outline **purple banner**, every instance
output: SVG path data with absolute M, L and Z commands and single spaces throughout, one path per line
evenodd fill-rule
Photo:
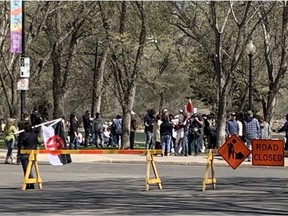
M 10 48 L 10 52 L 13 53 L 22 53 L 22 0 L 11 0 L 10 3 Z

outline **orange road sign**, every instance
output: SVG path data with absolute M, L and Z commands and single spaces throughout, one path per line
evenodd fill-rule
M 261 166 L 284 166 L 284 141 L 282 140 L 273 140 L 257 139 L 253 139 L 252 142 L 252 165 Z
M 250 151 L 243 142 L 240 138 L 235 135 L 232 135 L 232 136 L 228 138 L 226 142 L 219 148 L 218 152 L 227 163 L 234 169 L 236 169 L 246 158 L 250 153 Z

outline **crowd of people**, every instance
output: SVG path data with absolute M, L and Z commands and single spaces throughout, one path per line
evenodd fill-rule
M 191 113 L 180 110 L 176 116 L 169 114 L 167 109 L 163 109 L 161 113 L 157 115 L 154 109 L 148 109 L 144 120 L 146 139 L 146 149 L 162 149 L 162 156 L 170 156 L 170 154 L 187 156 L 190 155 L 197 155 L 201 152 L 203 152 L 207 149 L 216 149 L 216 128 L 214 116 L 199 113 L 197 108 L 193 108 Z M 250 110 L 245 113 L 239 113 L 231 112 L 226 122 L 225 133 L 226 139 L 233 135 L 238 136 L 251 151 L 251 143 L 252 139 L 271 139 L 271 128 L 268 122 L 266 122 L 262 116 L 257 116 Z M 285 132 L 286 141 L 285 144 L 285 150 L 288 150 L 288 113 L 286 116 L 286 123 L 277 132 Z M 251 161 L 251 156 L 250 154 L 246 160 Z
M 180 156 L 197 155 L 207 149 L 216 149 L 216 125 L 215 116 L 203 114 L 199 113 L 197 108 L 194 107 L 189 113 L 186 109 L 180 109 L 176 116 L 163 109 L 158 115 L 154 109 L 148 109 L 146 114 L 143 119 L 144 132 L 146 136 L 145 149 L 162 149 L 162 156 L 166 156 L 175 155 Z M 121 147 L 122 125 L 122 118 L 119 114 L 110 122 L 105 122 L 101 117 L 100 113 L 96 113 L 94 118 L 91 117 L 91 113 L 87 110 L 82 117 L 84 131 L 83 135 L 79 130 L 79 122 L 75 114 L 71 113 L 67 121 L 63 120 L 67 137 L 67 143 L 70 149 L 77 149 L 81 144 L 85 147 L 89 146 L 102 147 Z M 271 126 L 260 116 L 255 117 L 251 110 L 244 114 L 232 112 L 226 122 L 225 133 L 227 138 L 235 134 L 244 141 L 249 149 L 251 149 L 251 140 L 255 138 L 266 139 L 271 139 Z M 17 131 L 26 129 L 38 125 L 43 121 L 40 114 L 35 107 L 31 114 L 26 113 L 22 116 L 22 120 L 16 126 L 16 120 L 12 118 L 7 119 L 4 129 L 4 140 L 7 146 L 7 153 L 4 163 L 20 164 L 20 158 L 13 155 L 13 150 L 16 144 L 21 145 L 21 137 L 23 133 L 16 135 Z M 135 141 L 135 134 L 138 128 L 138 123 L 135 118 L 135 114 L 132 110 L 131 115 L 130 140 L 130 149 L 134 149 Z M 284 150 L 288 150 L 288 113 L 286 117 L 287 122 L 277 132 L 285 132 L 286 141 Z M 36 127 L 32 130 L 35 134 L 39 133 L 41 127 Z M 30 127 L 24 125 L 29 121 Z M 252 159 L 248 156 L 248 160 Z
M 235 135 L 239 137 L 246 145 L 249 150 L 251 150 L 251 143 L 252 139 L 270 139 L 271 137 L 271 133 L 272 131 L 270 125 L 266 122 L 262 116 L 254 116 L 253 112 L 250 109 L 244 116 L 243 113 L 235 114 L 237 113 L 233 112 L 230 114 L 230 118 L 226 121 L 226 129 L 225 127 L 226 137 L 228 138 L 233 135 Z M 246 160 L 251 161 L 251 154 L 250 154 Z
M 180 156 L 197 155 L 202 152 L 207 148 L 211 149 L 216 148 L 216 133 L 215 116 L 203 114 L 199 113 L 197 108 L 193 108 L 189 113 L 185 107 L 183 111 L 182 108 L 176 116 L 172 115 L 167 109 L 163 109 L 158 115 L 154 109 L 148 109 L 143 121 L 144 131 L 146 135 L 145 149 L 161 149 L 161 156 L 168 156 L 172 155 Z M 77 149 L 81 144 L 85 146 L 92 145 L 96 147 L 121 147 L 122 125 L 122 118 L 119 114 L 110 122 L 105 122 L 98 112 L 93 119 L 88 109 L 82 117 L 84 132 L 84 136 L 79 130 L 79 123 L 75 114 L 71 113 L 68 122 L 63 118 L 64 131 L 66 132 L 69 149 Z M 29 155 L 24 154 L 20 154 L 20 149 L 36 149 L 39 144 L 38 139 L 39 134 L 43 120 L 36 107 L 31 114 L 24 113 L 21 120 L 17 122 L 15 118 L 7 118 L 3 130 L 4 141 L 7 147 L 7 152 L 4 164 L 21 164 L 25 175 L 27 167 Z M 271 126 L 260 116 L 255 116 L 251 110 L 244 114 L 232 112 L 226 122 L 225 132 L 227 140 L 230 136 L 235 135 L 242 139 L 249 149 L 251 149 L 251 140 L 256 138 L 263 139 L 271 139 Z M 130 139 L 130 149 L 134 149 L 135 137 L 135 133 L 138 128 L 138 124 L 135 118 L 135 114 L 132 110 L 131 114 Z M 288 115 L 287 113 L 285 124 L 277 132 L 285 132 L 285 150 L 288 150 Z M 34 189 L 34 184 L 28 184 L 26 189 Z M 13 150 L 17 145 L 17 156 L 13 155 Z M 29 177 L 33 178 L 32 170 Z M 251 154 L 247 159 L 251 161 Z
M 105 122 L 101 117 L 100 113 L 96 113 L 94 118 L 91 117 L 91 113 L 87 110 L 82 117 L 83 126 L 84 130 L 84 137 L 81 136 L 81 133 L 79 133 L 79 126 L 78 121 L 75 114 L 70 114 L 70 119 L 67 125 L 68 131 L 69 141 L 68 141 L 70 149 L 74 148 L 77 149 L 81 144 L 85 147 L 90 146 L 88 145 L 93 145 L 97 148 L 102 147 L 121 147 L 122 125 L 122 116 L 118 115 L 110 122 Z M 137 129 L 137 121 L 132 117 L 136 114 L 132 110 L 131 114 L 132 118 L 131 118 L 130 141 L 130 149 L 134 149 L 134 145 L 135 133 Z
M 181 109 L 178 114 L 174 116 L 173 114 L 169 113 L 167 109 L 163 109 L 161 113 L 156 115 L 156 111 L 152 109 L 147 110 L 147 113 L 144 118 L 144 122 L 146 138 L 146 149 L 162 149 L 162 153 L 161 156 L 170 156 L 171 154 L 187 156 L 190 155 L 196 155 L 200 153 L 200 152 L 204 152 L 206 148 L 216 148 L 216 137 L 215 118 L 212 116 L 199 113 L 197 108 L 193 108 L 192 113 L 189 113 Z

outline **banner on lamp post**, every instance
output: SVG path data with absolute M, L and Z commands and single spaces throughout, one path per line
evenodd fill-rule
M 22 0 L 10 0 L 10 52 L 13 53 L 22 53 L 22 18 L 23 20 L 22 13 Z

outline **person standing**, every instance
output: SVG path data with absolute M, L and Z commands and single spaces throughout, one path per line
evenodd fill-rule
M 136 113 L 132 111 L 131 112 L 131 116 L 130 131 L 130 149 L 132 150 L 134 149 L 135 135 L 137 128 L 138 127 L 136 119 L 135 120 L 134 116 Z
M 92 131 L 91 132 L 92 128 L 91 113 L 87 110 L 86 109 L 85 115 L 82 116 L 84 130 L 85 132 L 84 143 L 84 147 L 87 147 L 89 143 L 88 142 L 90 136 Z
M 285 132 L 285 150 L 288 150 L 288 114 L 286 114 L 285 119 L 286 117 L 286 121 L 284 125 L 279 129 L 278 130 L 277 132 L 279 133 L 281 132 Z
M 161 119 L 161 115 L 157 115 L 155 119 L 155 123 L 153 127 L 153 135 L 155 136 L 153 136 L 155 144 L 155 149 L 160 149 L 162 148 L 161 145 L 160 127 L 160 126 L 162 123 Z
M 232 112 L 230 115 L 230 117 L 226 122 L 226 127 L 225 129 L 226 133 L 226 137 L 228 138 L 233 135 L 237 135 L 238 137 L 239 132 L 239 128 L 238 124 L 236 120 L 236 113 Z
M 204 123 L 203 130 L 203 142 L 206 150 L 207 147 L 208 149 L 209 143 L 208 145 L 209 141 L 209 132 L 210 124 L 209 122 L 206 114 L 202 114 L 203 122 Z
M 117 119 L 113 119 L 112 128 L 113 134 L 113 138 L 114 142 L 119 149 L 120 149 L 121 145 L 122 146 L 120 142 L 122 134 L 122 119 L 121 115 L 117 115 L 116 118 Z
M 4 141 L 7 147 L 7 151 L 6 156 L 4 163 L 5 164 L 10 164 L 8 160 L 11 159 L 11 163 L 14 164 L 16 163 L 15 159 L 13 157 L 13 151 L 12 153 L 15 143 L 15 137 L 14 133 L 18 132 L 15 126 L 15 119 L 13 118 L 9 118 L 6 120 L 6 124 L 4 128 Z
M 70 138 L 70 140 L 69 149 L 73 149 L 74 146 L 74 149 L 78 149 L 77 144 L 78 128 L 78 121 L 75 114 L 73 113 L 71 113 L 70 116 L 69 126 L 69 130 L 68 134 Z
M 172 131 L 173 127 L 171 123 L 170 123 L 168 118 L 166 117 L 165 117 L 161 120 L 163 121 L 161 125 L 160 126 L 161 143 L 162 149 L 162 155 L 163 157 L 166 153 L 167 156 L 170 156 L 171 144 Z
M 189 121 L 188 118 L 184 128 L 184 135 L 182 145 L 182 151 L 184 156 L 188 156 L 189 149 L 188 146 L 188 133 Z
M 244 141 L 243 132 L 243 114 L 242 112 L 240 113 L 236 116 L 236 120 L 238 125 L 239 130 L 238 131 L 238 137 L 243 141 Z
M 24 128 L 24 132 L 22 132 L 22 134 L 19 138 L 18 147 L 19 149 L 30 150 L 36 150 L 39 143 L 37 134 L 33 133 L 32 127 L 30 122 L 28 121 L 26 122 L 25 122 L 23 126 Z M 20 154 L 20 159 L 24 174 L 24 176 L 25 176 L 29 160 L 29 154 Z M 34 184 L 27 184 L 27 189 L 34 189 Z M 33 175 L 32 168 L 29 174 L 29 178 L 33 178 Z
M 101 117 L 100 118 L 100 113 L 96 113 L 95 117 L 92 123 L 92 132 L 93 130 L 95 140 L 93 141 L 96 143 L 94 143 L 97 148 L 100 146 L 102 147 L 104 146 L 103 133 L 103 127 L 104 123 Z M 100 144 L 98 143 L 98 139 L 100 140 Z
M 157 112 L 153 109 L 148 109 L 147 112 L 146 116 L 144 118 L 144 123 L 145 129 L 144 129 L 146 136 L 146 150 L 148 150 L 152 149 L 153 145 L 153 126 L 155 121 L 154 118 L 155 118 L 154 116 L 156 113 Z
M 21 119 L 18 123 L 18 130 L 20 131 L 25 129 L 25 125 L 27 122 L 31 122 L 29 120 L 29 115 L 28 113 L 24 113 L 22 117 L 22 121 Z M 20 150 L 18 147 L 17 151 L 18 149 L 17 154 L 17 165 L 21 164 L 20 163 Z M 18 142 L 19 140 L 23 134 L 23 132 L 21 133 L 19 133 L 18 138 Z
M 200 128 L 203 127 L 203 119 L 201 114 L 199 113 L 197 108 L 193 108 L 193 114 L 190 118 L 189 125 L 189 139 L 188 150 L 188 154 L 191 155 L 194 153 L 194 156 L 198 155 L 200 152 L 202 148 L 201 133 L 201 132 Z
M 187 117 L 184 113 L 183 109 L 179 110 L 179 116 L 177 124 L 174 127 L 174 129 L 176 133 L 175 150 L 175 155 L 181 155 L 182 151 L 183 142 L 184 134 L 184 128 L 186 123 Z
M 259 120 L 260 128 L 260 138 L 263 139 L 270 139 L 271 137 L 271 129 L 269 123 L 265 121 L 263 117 L 261 116 L 260 115 L 258 122 Z
M 247 113 L 247 115 L 243 122 L 244 136 L 246 143 L 247 148 L 251 151 L 252 148 L 251 143 L 252 139 L 256 139 L 260 138 L 260 126 L 258 121 L 253 115 L 253 113 L 250 109 Z M 252 157 L 251 154 L 248 157 L 248 162 L 250 162 Z
M 40 131 L 39 125 L 38 127 L 35 127 L 37 125 L 41 124 L 43 120 L 40 113 L 39 112 L 37 108 L 38 107 L 34 107 L 34 108 L 30 116 L 31 124 L 33 128 L 34 125 L 34 132 L 38 135 Z

